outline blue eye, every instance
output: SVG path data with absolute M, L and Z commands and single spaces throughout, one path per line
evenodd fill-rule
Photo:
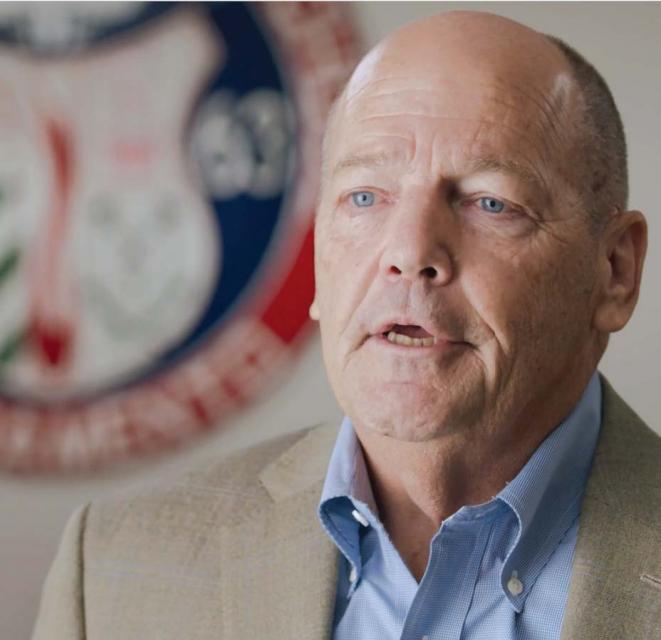
M 486 211 L 490 213 L 501 213 L 505 208 L 505 203 L 497 199 L 490 197 L 483 197 L 479 199 L 480 206 Z
M 373 205 L 375 201 L 375 197 L 373 192 L 368 191 L 360 191 L 351 194 L 352 200 L 354 204 L 358 207 L 368 207 Z

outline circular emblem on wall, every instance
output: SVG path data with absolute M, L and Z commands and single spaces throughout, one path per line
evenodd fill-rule
M 0 8 L 0 412 L 0 466 L 15 471 L 88 470 L 124 458 L 166 449 L 216 427 L 275 381 L 307 334 L 307 311 L 313 295 L 312 231 L 322 133 L 327 110 L 356 62 L 360 47 L 348 13 L 340 5 L 323 3 L 190 3 L 12 3 Z

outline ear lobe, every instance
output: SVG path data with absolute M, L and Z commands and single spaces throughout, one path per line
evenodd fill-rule
M 616 214 L 605 230 L 599 259 L 602 263 L 600 288 L 601 292 L 600 299 L 595 309 L 593 320 L 593 327 L 602 333 L 610 333 L 621 330 L 630 319 L 638 299 L 643 265 L 647 247 L 647 223 L 642 213 L 638 211 L 629 211 Z
M 309 309 L 309 316 L 312 320 L 317 321 L 319 321 L 320 317 L 319 309 L 316 297 L 316 294 L 315 297 Z

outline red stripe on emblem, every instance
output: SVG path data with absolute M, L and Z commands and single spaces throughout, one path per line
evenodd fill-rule
M 307 323 L 309 317 L 308 312 L 314 296 L 314 259 L 313 246 L 314 230 L 312 224 L 304 238 L 301 249 L 294 264 L 280 289 L 262 315 L 263 322 L 286 343 L 291 343 Z

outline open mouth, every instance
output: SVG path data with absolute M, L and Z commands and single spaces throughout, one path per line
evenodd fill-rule
M 390 328 L 381 334 L 385 339 L 392 343 L 404 346 L 415 347 L 431 347 L 436 344 L 437 338 L 418 325 L 403 325 L 395 324 Z

